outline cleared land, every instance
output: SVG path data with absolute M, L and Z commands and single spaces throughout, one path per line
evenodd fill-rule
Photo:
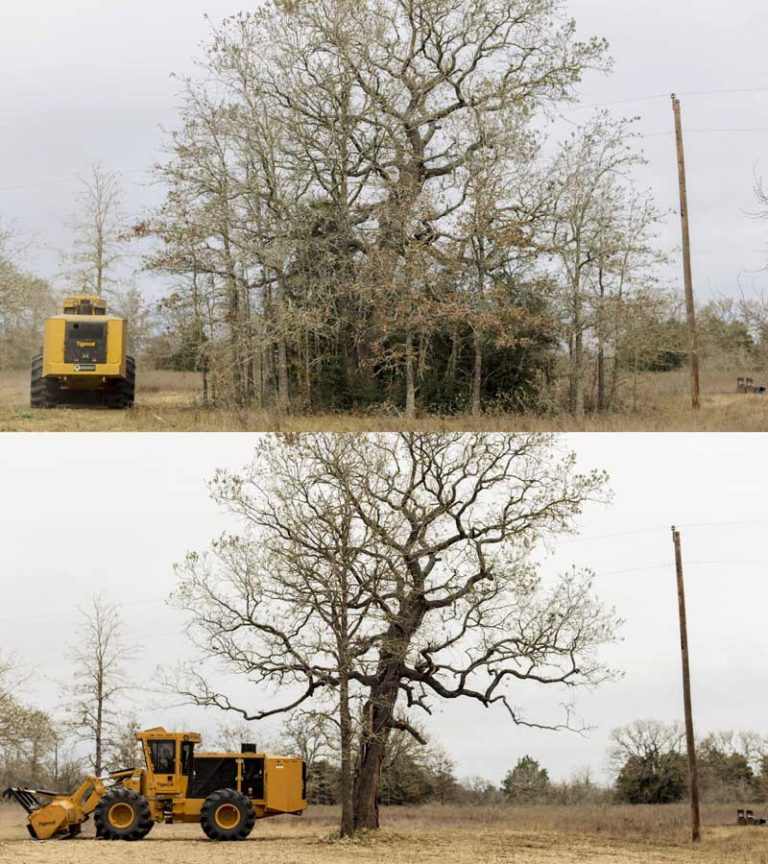
M 385 826 L 376 837 L 342 842 L 333 838 L 336 814 L 332 808 L 314 807 L 302 818 L 283 817 L 258 823 L 249 841 L 233 844 L 207 842 L 198 826 L 156 826 L 146 840 L 132 845 L 94 841 L 90 822 L 77 840 L 34 842 L 26 834 L 23 810 L 0 806 L 0 861 L 40 864 L 106 864 L 130 860 L 137 862 L 163 861 L 169 864 L 237 864 L 248 861 L 268 861 L 272 864 L 345 864 L 349 862 L 386 862 L 390 864 L 473 864 L 479 862 L 522 864 L 574 864 L 587 861 L 602 864 L 675 864 L 679 862 L 765 864 L 768 860 L 768 828 L 734 826 L 735 807 L 704 808 L 704 839 L 696 848 L 687 842 L 687 806 L 641 807 L 605 807 L 487 808 L 431 805 L 419 808 L 386 808 L 382 817 Z
M 61 408 L 49 410 L 33 410 L 28 407 L 28 374 L 20 372 L 0 373 L 0 431 L 63 431 L 74 432 L 101 431 L 211 431 L 294 431 L 325 430 L 337 432 L 378 431 L 409 429 L 428 431 L 584 431 L 588 432 L 667 431 L 768 431 L 768 394 L 737 394 L 735 372 L 705 372 L 702 380 L 703 396 L 701 411 L 690 410 L 689 381 L 686 371 L 648 374 L 639 379 L 633 394 L 627 387 L 625 411 L 589 417 L 579 424 L 567 414 L 548 415 L 486 414 L 475 419 L 469 416 L 424 416 L 410 422 L 392 414 L 318 414 L 306 416 L 284 416 L 268 411 L 203 407 L 200 403 L 198 376 L 193 373 L 139 370 L 135 408 L 128 411 L 113 411 L 97 408 Z M 768 375 L 752 373 L 755 382 L 768 384 Z

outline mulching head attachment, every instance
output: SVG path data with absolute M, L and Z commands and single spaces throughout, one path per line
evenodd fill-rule
M 14 800 L 30 814 L 44 806 L 37 796 L 42 795 L 46 797 L 54 797 L 57 793 L 40 790 L 33 790 L 22 788 L 9 787 L 2 792 L 2 798 L 9 800 Z

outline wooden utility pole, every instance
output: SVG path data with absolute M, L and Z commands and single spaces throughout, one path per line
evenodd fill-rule
M 672 93 L 672 98 L 675 123 L 680 196 L 680 214 L 681 220 L 686 308 L 689 333 L 689 344 L 692 406 L 694 410 L 700 409 L 700 386 L 698 344 L 698 335 L 695 316 L 695 308 L 692 281 L 692 274 L 686 177 L 680 103 L 676 95 Z
M 700 818 L 698 777 L 692 712 L 686 611 L 680 536 L 679 532 L 673 525 L 672 529 L 675 557 L 680 628 L 686 740 L 689 774 L 689 789 L 691 812 L 692 841 L 696 842 L 700 841 Z

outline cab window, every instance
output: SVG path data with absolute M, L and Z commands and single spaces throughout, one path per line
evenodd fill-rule
M 155 773 L 170 774 L 175 774 L 175 740 L 153 740 L 149 742 L 150 756 Z
M 192 771 L 194 751 L 194 743 L 190 741 L 183 741 L 181 745 L 181 773 L 186 776 L 190 775 Z

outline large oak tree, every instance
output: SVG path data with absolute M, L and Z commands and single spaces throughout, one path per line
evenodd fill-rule
M 605 493 L 602 473 L 579 474 L 572 455 L 560 453 L 552 438 L 529 435 L 432 435 L 404 433 L 366 436 L 317 434 L 268 438 L 243 473 L 219 473 L 211 486 L 215 501 L 243 520 L 240 533 L 221 536 L 207 552 L 191 552 L 179 569 L 175 603 L 187 612 L 190 632 L 202 656 L 175 685 L 194 704 L 218 707 L 252 721 L 295 710 L 323 710 L 336 719 L 340 739 L 342 782 L 342 834 L 378 826 L 378 789 L 390 734 L 394 729 L 424 740 L 416 719 L 442 700 L 465 699 L 506 713 L 511 722 L 561 728 L 569 726 L 570 716 L 529 717 L 524 708 L 526 691 L 533 687 L 573 688 L 602 681 L 608 674 L 596 650 L 613 636 L 617 621 L 593 596 L 590 574 L 571 571 L 554 580 L 538 574 L 533 557 L 541 543 L 571 529 L 585 501 Z M 251 683 L 244 689 L 222 685 L 231 673 Z

